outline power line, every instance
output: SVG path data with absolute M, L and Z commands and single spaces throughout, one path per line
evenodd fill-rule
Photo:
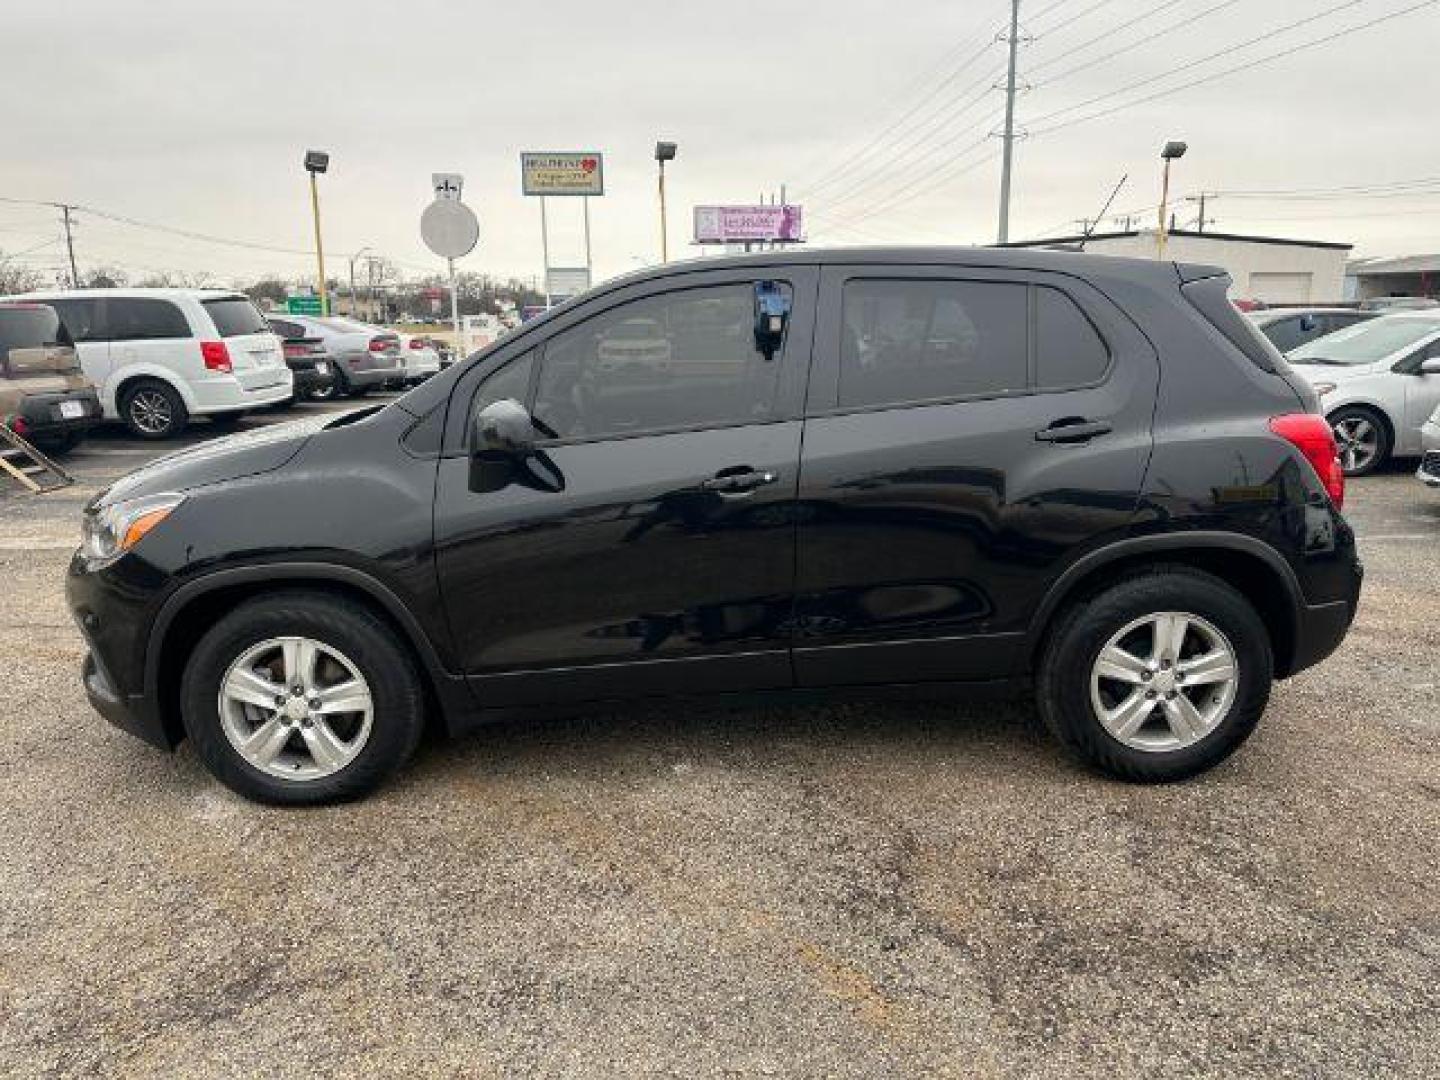
M 1032 74 L 1052 65 L 1065 57 L 1112 37 L 1129 26 L 1150 18 L 1184 0 L 1163 0 L 1158 5 L 1080 44 L 1073 46 L 1056 56 L 1030 66 L 1029 70 Z
M 1061 30 L 1084 18 L 1090 14 L 1114 2 L 1114 0 L 1097 0 L 1097 2 L 1044 31 L 1046 36 L 1052 35 Z M 1047 8 L 1034 18 L 1038 19 L 1051 9 Z
M 1332 33 L 1181 84 L 1140 98 L 1046 127 L 1032 128 L 1031 135 L 1041 135 L 1101 118 L 1134 106 L 1161 98 L 1241 72 L 1350 35 L 1435 4 L 1440 0 L 1421 0 L 1421 2 Z M 1127 91 L 1200 64 L 1221 54 L 1217 53 L 1172 70 L 1098 97 L 1079 106 L 1073 106 L 1048 114 L 1042 120 Z M 1351 0 L 1322 14 L 1276 30 L 1246 43 L 1251 44 L 1261 39 L 1354 5 L 1362 0 Z
M 1125 53 L 1152 42 L 1177 30 L 1189 27 L 1212 14 L 1235 5 L 1240 0 L 1222 0 L 1209 8 L 1192 15 L 1187 15 L 1177 22 L 1144 36 L 1126 45 L 1066 69 L 1051 77 L 1033 85 L 1032 90 L 1051 85 L 1081 71 L 1089 69 Z M 1071 53 L 1065 53 L 1031 69 L 1032 72 L 1051 65 Z M 1158 13 L 1163 9 L 1171 6 L 1179 0 L 1169 0 L 1147 14 L 1144 18 Z M 1090 44 L 1112 35 L 1107 34 L 1086 44 Z M 1083 46 L 1071 51 L 1080 51 Z
M 1122 87 L 1061 108 L 1036 118 L 1032 122 L 1039 126 L 1051 119 L 1162 80 L 1260 42 L 1360 4 L 1366 0 L 1345 0 L 1315 15 L 1305 17 L 1268 31 L 1235 45 L 1231 45 Z

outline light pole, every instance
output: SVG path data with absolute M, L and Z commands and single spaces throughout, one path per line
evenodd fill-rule
M 677 151 L 677 143 L 668 141 L 657 141 L 653 155 L 658 164 L 658 186 L 660 221 L 661 263 L 668 262 L 668 245 L 665 180 L 665 163 L 675 159 Z
M 1161 158 L 1163 162 L 1162 191 L 1159 212 L 1157 236 L 1157 259 L 1164 259 L 1168 224 L 1168 194 L 1171 162 L 1184 156 L 1188 148 L 1186 143 L 1182 141 L 1170 140 L 1162 147 Z
M 374 250 L 366 245 L 349 257 L 349 275 L 350 293 L 352 309 L 350 313 L 350 318 L 356 318 L 358 310 L 358 302 L 355 278 L 355 264 L 361 255 Z
M 328 171 L 329 154 L 325 152 L 311 150 L 305 153 L 304 166 L 309 175 L 312 200 L 312 208 L 317 258 L 318 290 L 322 315 L 329 315 L 328 297 L 325 273 L 318 194 L 317 175 Z

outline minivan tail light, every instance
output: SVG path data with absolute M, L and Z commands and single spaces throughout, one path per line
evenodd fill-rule
M 1297 413 L 1272 417 L 1269 422 L 1271 430 L 1295 446 L 1311 465 L 1337 509 L 1343 508 L 1345 480 L 1334 435 L 1329 423 L 1323 416 L 1311 413 Z
M 204 365 L 207 369 L 219 372 L 230 373 L 233 369 L 227 346 L 223 341 L 202 341 L 200 345 Z

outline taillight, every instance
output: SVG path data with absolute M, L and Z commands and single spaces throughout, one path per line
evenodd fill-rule
M 233 370 L 227 346 L 223 341 L 201 341 L 200 346 L 204 365 L 207 369 L 219 372 L 229 373 Z
M 394 339 L 388 339 L 380 337 L 372 337 L 367 345 L 370 352 L 384 352 L 389 350 L 393 343 Z
M 422 350 L 427 347 L 424 341 L 420 339 L 414 339 L 412 338 L 409 343 L 409 348 L 413 350 Z
M 31 429 L 29 423 L 21 416 L 16 415 L 8 418 L 5 422 L 5 426 L 18 435 L 23 436 L 29 433 Z
M 1295 446 L 1311 465 L 1337 509 L 1344 507 L 1345 478 L 1332 428 L 1323 416 L 1309 412 L 1272 417 L 1269 422 L 1271 430 Z

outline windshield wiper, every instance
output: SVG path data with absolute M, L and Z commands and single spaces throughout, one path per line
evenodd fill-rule
M 1292 364 L 1311 364 L 1331 366 L 1351 366 L 1349 362 L 1341 360 L 1323 357 L 1311 356 L 1304 357 L 1286 357 L 1287 361 Z

